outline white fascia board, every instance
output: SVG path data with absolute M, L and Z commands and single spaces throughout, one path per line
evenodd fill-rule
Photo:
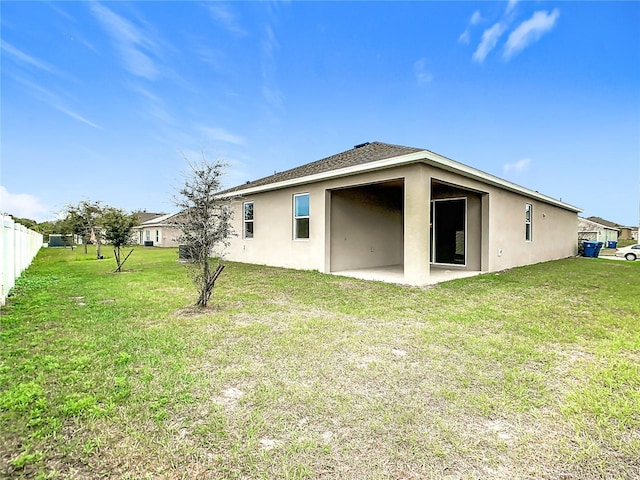
M 492 185 L 542 201 L 575 212 L 583 212 L 579 208 L 500 178 L 426 150 L 418 152 L 334 170 L 278 182 L 237 190 L 221 196 L 221 198 L 248 195 L 300 185 L 306 184 L 373 171 L 415 163 L 423 163 Z

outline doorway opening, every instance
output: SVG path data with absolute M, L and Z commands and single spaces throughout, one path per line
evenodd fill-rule
M 432 200 L 431 205 L 431 262 L 435 264 L 466 266 L 467 252 L 467 236 L 466 232 L 467 216 L 467 198 L 448 198 Z

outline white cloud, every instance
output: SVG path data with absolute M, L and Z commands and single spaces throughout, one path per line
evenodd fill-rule
M 201 126 L 200 130 L 209 140 L 214 141 L 218 141 L 237 145 L 241 145 L 245 143 L 245 139 L 220 128 L 202 127 Z
M 284 109 L 285 97 L 278 85 L 277 76 L 278 65 L 275 57 L 276 53 L 280 46 L 276 36 L 270 24 L 265 24 L 265 34 L 261 42 L 261 48 L 262 52 L 261 65 L 263 83 L 261 90 L 264 99 L 268 107 L 277 111 L 281 111 Z
M 45 103 L 51 107 L 67 115 L 72 118 L 92 127 L 100 130 L 102 127 L 82 116 L 69 108 L 59 95 L 23 77 L 12 75 L 13 79 L 27 88 L 28 93 L 37 99 Z
M 479 11 L 477 9 L 472 15 L 470 21 L 470 25 L 475 25 L 482 21 L 483 19 Z
M 500 37 L 504 32 L 506 27 L 502 22 L 498 22 L 483 32 L 482 39 L 472 57 L 476 62 L 481 63 L 483 62 L 488 54 L 496 45 Z
M 43 205 L 39 199 L 35 196 L 30 194 L 14 194 L 9 192 L 4 186 L 0 186 L 0 204 L 3 213 L 11 214 L 15 217 L 32 219 L 39 222 L 54 218 L 55 214 L 51 209 Z
M 413 69 L 418 85 L 423 85 L 429 83 L 434 79 L 434 75 L 426 69 L 427 61 L 424 57 L 420 59 L 413 63 Z
M 208 8 L 212 18 L 230 32 L 237 35 L 243 36 L 247 34 L 246 30 L 239 23 L 234 12 L 232 12 L 228 6 L 223 4 L 210 4 Z
M 470 42 L 470 27 L 479 23 L 483 20 L 482 16 L 477 9 L 472 15 L 469 21 L 469 24 L 465 30 L 458 38 L 458 43 L 469 44 Z
M 506 12 L 507 14 L 511 12 L 515 7 L 519 0 L 508 0 L 508 4 L 506 10 Z
M 531 44 L 539 40 L 542 35 L 549 31 L 554 27 L 556 22 L 559 17 L 559 9 L 554 9 L 551 13 L 544 11 L 536 11 L 531 18 L 521 23 L 509 36 L 504 48 L 503 57 L 507 60 L 521 52 L 525 48 Z
M 518 173 L 525 171 L 530 166 L 531 162 L 531 158 L 525 158 L 513 163 L 508 163 L 503 166 L 503 171 L 506 175 L 511 172 Z
M 158 77 L 158 70 L 153 59 L 150 56 L 155 45 L 153 41 L 129 21 L 115 13 L 111 10 L 97 3 L 91 3 L 91 9 L 94 15 L 111 37 L 122 58 L 125 69 L 134 75 L 153 80 Z
M 458 41 L 459 43 L 468 44 L 470 43 L 470 33 L 468 28 L 458 37 Z
M 19 63 L 24 65 L 28 65 L 50 73 L 56 73 L 56 69 L 52 66 L 45 62 L 28 55 L 12 45 L 5 41 L 2 41 L 1 45 L 1 49 L 7 54 L 15 61 Z

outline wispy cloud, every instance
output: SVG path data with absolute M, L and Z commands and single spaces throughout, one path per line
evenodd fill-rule
M 58 69 L 44 61 L 38 59 L 25 53 L 7 42 L 3 40 L 1 46 L 2 51 L 6 54 L 15 62 L 24 66 L 34 67 L 34 68 L 53 74 L 60 76 L 65 76 Z
M 509 36 L 504 48 L 503 58 L 508 60 L 519 53 L 529 45 L 539 40 L 543 34 L 549 31 L 555 26 L 560 14 L 558 9 L 554 9 L 550 14 L 548 11 L 536 11 L 531 18 L 521 23 Z
M 152 58 L 153 50 L 156 46 L 155 42 L 140 29 L 126 19 L 99 3 L 91 3 L 91 9 L 92 13 L 112 39 L 117 49 L 126 70 L 134 75 L 152 80 L 159 76 L 159 72 L 155 62 Z
M 236 35 L 241 36 L 247 35 L 247 31 L 240 24 L 235 13 L 231 10 L 229 6 L 221 3 L 216 3 L 214 4 L 209 4 L 208 9 L 212 17 L 217 23 L 230 32 Z
M 229 132 L 221 128 L 201 127 L 200 130 L 209 140 L 223 142 L 237 145 L 241 145 L 245 143 L 245 141 L 242 137 Z
M 503 172 L 506 174 L 513 172 L 514 173 L 519 173 L 527 170 L 531 163 L 531 158 L 524 158 L 520 160 L 513 163 L 508 163 L 503 166 Z
M 507 14 L 511 13 L 517 4 L 519 0 L 508 0 L 508 2 L 505 13 Z
M 463 33 L 459 36 L 458 41 L 464 44 L 470 44 L 470 31 L 471 27 L 481 22 L 483 19 L 479 11 L 475 10 L 470 19 L 467 27 Z
M 4 213 L 8 213 L 16 217 L 32 219 L 39 222 L 54 218 L 54 213 L 35 196 L 30 194 L 21 193 L 17 194 L 9 192 L 4 186 L 0 186 L 0 204 Z
M 284 95 L 278 87 L 276 82 L 277 64 L 275 58 L 275 53 L 279 48 L 279 44 L 271 25 L 267 24 L 265 27 L 265 34 L 261 42 L 262 56 L 262 73 L 263 85 L 261 89 L 264 98 L 268 105 L 276 109 L 281 110 L 284 106 Z
M 55 93 L 25 78 L 14 75 L 10 75 L 14 80 L 23 85 L 31 96 L 45 103 L 51 107 L 80 122 L 97 129 L 103 128 L 71 109 L 61 97 Z
M 502 22 L 498 22 L 483 32 L 482 39 L 472 57 L 475 62 L 483 63 L 489 52 L 495 48 L 500 37 L 505 31 L 506 27 Z
M 427 69 L 427 58 L 422 58 L 413 63 L 413 71 L 417 81 L 418 85 L 424 85 L 431 82 L 434 79 L 434 75 Z

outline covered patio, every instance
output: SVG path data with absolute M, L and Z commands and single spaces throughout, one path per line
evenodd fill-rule
M 379 281 L 398 284 L 405 284 L 404 270 L 402 265 L 397 265 L 363 268 L 330 272 L 331 274 L 373 281 Z M 431 265 L 429 278 L 426 284 L 432 285 L 461 278 L 476 276 L 482 273 L 481 271 L 456 269 L 444 266 Z

